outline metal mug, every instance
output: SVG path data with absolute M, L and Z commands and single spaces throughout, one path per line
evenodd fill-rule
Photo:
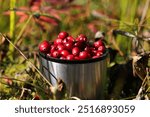
M 106 87 L 106 80 L 107 82 L 106 73 L 107 69 L 106 58 L 108 54 L 108 51 L 106 51 L 100 58 L 83 60 L 72 60 L 74 61 L 55 59 L 57 58 L 48 57 L 45 55 L 41 53 L 40 54 L 41 72 L 42 70 L 43 75 L 45 75 L 48 80 L 54 85 L 56 85 L 56 81 L 51 74 L 53 74 L 55 77 L 60 78 L 64 81 L 67 87 L 67 90 L 69 94 L 69 96 L 75 96 L 81 99 L 104 99 L 104 91 Z

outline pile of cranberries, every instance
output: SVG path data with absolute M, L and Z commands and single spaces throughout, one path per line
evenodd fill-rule
M 53 41 L 55 42 L 50 42 L 46 40 L 40 43 L 39 48 L 40 52 L 45 54 L 50 57 L 56 58 L 64 60 L 79 60 L 92 59 L 101 57 L 105 51 L 105 47 L 103 42 L 101 40 L 97 40 L 94 42 L 89 42 L 86 36 L 87 35 L 81 34 L 77 36 L 79 37 L 75 38 L 74 38 L 68 34 L 69 33 L 63 31 L 59 33 L 57 38 Z

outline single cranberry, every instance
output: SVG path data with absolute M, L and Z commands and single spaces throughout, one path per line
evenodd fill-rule
M 79 56 L 75 56 L 74 59 L 76 60 L 80 60 Z
M 94 47 L 90 47 L 90 49 L 91 51 L 96 50 L 98 50 Z
M 103 46 L 99 46 L 98 49 L 98 51 L 101 51 L 103 53 L 105 51 L 105 47 Z
M 62 56 L 62 57 L 59 58 L 62 60 L 66 60 L 66 58 Z
M 100 56 L 99 57 L 103 54 L 101 51 L 97 51 L 96 56 Z
M 73 47 L 73 43 L 71 42 L 66 42 L 68 43 L 64 44 L 66 49 L 69 51 L 71 51 Z
M 99 48 L 97 47 L 103 46 L 103 42 L 101 40 L 97 40 L 99 41 L 94 42 L 94 47 Z
M 91 47 L 87 46 L 83 49 L 89 53 L 91 53 Z
M 62 56 L 65 57 L 66 57 L 70 54 L 69 51 L 65 50 L 62 50 L 61 53 Z
M 48 53 L 50 49 L 50 43 L 48 41 L 44 40 L 41 44 L 40 42 L 39 48 L 40 52 L 44 53 Z
M 74 42 L 74 38 L 72 36 L 68 36 L 67 39 L 69 42 Z
M 93 49 L 91 52 L 91 55 L 94 56 L 96 55 L 97 52 L 98 51 Z
M 78 38 L 77 36 L 76 41 L 79 42 L 80 40 L 79 36 Z
M 96 55 L 91 58 L 95 59 L 100 57 L 98 56 L 96 56 Z
M 53 53 L 56 49 L 57 51 L 56 46 L 57 45 L 51 45 L 51 48 L 50 53 Z
M 74 47 L 72 50 L 72 54 L 75 56 L 79 55 L 80 51 L 81 50 L 77 47 Z
M 88 54 L 88 58 L 91 58 L 92 56 L 89 52 Z
M 32 99 L 36 100 L 40 100 L 40 96 L 38 95 L 34 95 L 36 96 Z
M 66 37 L 64 40 L 63 38 L 63 44 L 66 44 L 68 41 Z
M 58 34 L 58 38 L 65 39 L 68 35 L 68 33 L 64 31 L 63 31 Z
M 58 52 L 57 50 L 52 53 L 52 57 L 57 58 L 61 57 L 60 56 L 59 50 Z
M 59 38 L 58 38 L 54 40 L 54 44 L 56 45 L 61 44 L 63 43 L 63 39 Z
M 79 53 L 79 58 L 81 59 L 85 59 L 89 58 L 89 54 L 88 56 L 89 53 L 85 51 L 83 51 Z
M 86 43 L 85 42 L 81 42 L 79 41 L 75 43 L 74 46 L 79 48 L 80 50 L 84 50 L 85 46 L 86 48 Z
M 69 60 L 74 60 L 74 56 L 71 54 L 67 56 L 66 59 Z
M 76 41 L 85 42 L 87 42 L 87 38 L 84 34 L 80 34 L 76 39 Z
M 81 48 L 82 46 L 82 42 L 79 42 L 79 41 L 75 43 L 74 46 L 77 47 Z
M 57 50 L 60 52 L 65 49 L 65 46 L 61 44 L 58 44 L 57 46 Z

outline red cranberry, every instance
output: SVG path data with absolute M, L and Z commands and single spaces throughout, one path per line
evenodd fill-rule
M 91 48 L 88 46 L 87 46 L 83 49 L 89 53 L 91 53 Z
M 71 51 L 73 47 L 73 43 L 69 42 L 65 43 L 67 44 L 64 44 L 66 49 L 69 51 Z
M 75 60 L 79 60 L 81 59 L 77 56 L 75 56 L 74 58 Z
M 63 31 L 58 34 L 58 38 L 65 39 L 68 35 L 68 33 Z
M 91 52 L 92 56 L 95 56 L 97 52 L 98 51 L 93 49 Z
M 65 49 L 65 46 L 61 44 L 60 44 L 58 45 L 57 46 L 57 50 L 60 52 Z
M 68 36 L 67 39 L 69 42 L 74 42 L 74 38 L 72 36 Z
M 66 37 L 64 40 L 63 38 L 63 44 L 66 44 L 68 41 Z
M 42 41 L 44 42 L 40 43 L 39 48 L 40 52 L 44 53 L 48 53 L 50 49 L 50 45 L 48 41 L 44 40 L 46 41 Z
M 92 57 L 93 59 L 98 58 L 100 57 L 98 56 L 96 56 L 96 55 Z
M 92 51 L 96 50 L 96 48 L 94 47 L 90 47 L 91 52 Z
M 63 39 L 59 38 L 58 38 L 54 40 L 54 44 L 56 45 L 61 44 L 63 43 Z
M 75 56 L 79 55 L 80 51 L 81 50 L 77 47 L 74 47 L 72 50 L 72 54 Z
M 99 48 L 97 47 L 103 46 L 103 42 L 101 40 L 97 40 L 99 41 L 94 42 L 94 47 Z
M 63 57 L 67 57 L 70 53 L 66 50 L 62 50 L 61 53 L 61 54 Z
M 91 58 L 91 54 L 89 52 L 88 54 L 88 58 Z
M 77 42 L 73 45 L 76 47 L 77 47 L 81 48 L 82 46 L 82 42 Z
M 100 57 L 103 53 L 99 51 L 97 51 L 96 56 L 99 56 Z
M 60 55 L 59 51 L 54 51 L 52 54 L 53 57 L 55 58 L 59 58 L 60 56 Z
M 66 60 L 66 58 L 62 56 L 62 57 L 59 58 L 62 60 Z
M 89 53 L 85 51 L 83 51 L 79 53 L 79 58 L 81 59 L 85 59 L 89 58 L 89 54 L 88 56 Z
M 65 58 L 68 60 L 74 60 L 74 56 L 70 54 L 71 55 L 69 55 Z
M 85 50 L 84 49 L 86 45 L 86 43 L 78 41 L 78 42 L 75 43 L 74 46 L 80 48 L 81 50 Z
M 76 39 L 76 41 L 85 42 L 87 41 L 87 37 L 83 34 L 80 34 Z
M 40 99 L 39 95 L 35 95 L 34 100 L 40 100 Z
M 51 45 L 51 48 L 50 53 L 53 53 L 56 49 L 56 45 Z
M 99 46 L 98 49 L 98 51 L 101 51 L 103 53 L 105 51 L 105 47 L 103 46 Z

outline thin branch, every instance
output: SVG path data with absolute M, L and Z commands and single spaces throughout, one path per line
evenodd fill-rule
M 113 36 L 111 40 L 112 40 L 112 43 L 121 56 L 125 57 L 124 56 L 124 54 L 121 50 L 117 44 L 116 40 L 115 40 Z
M 23 88 L 22 86 L 21 96 L 20 94 L 19 100 L 23 97 L 25 90 L 24 86 Z
M 27 26 L 27 25 L 30 21 L 32 17 L 32 15 L 30 15 L 28 19 L 25 23 L 18 35 L 15 41 L 15 43 L 19 41 L 23 34 Z
M 119 34 L 127 37 L 140 39 L 146 41 L 150 41 L 150 37 L 139 36 L 132 34 L 132 33 L 120 30 L 113 30 L 113 34 L 115 35 Z

